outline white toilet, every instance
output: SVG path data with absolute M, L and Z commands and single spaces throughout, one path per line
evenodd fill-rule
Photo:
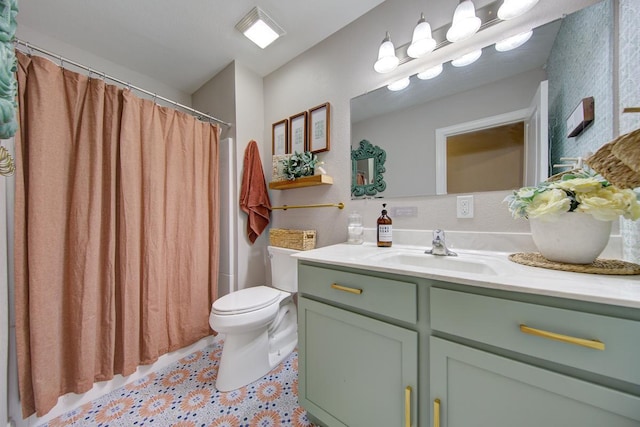
M 221 297 L 213 303 L 210 315 L 209 324 L 214 331 L 226 335 L 216 381 L 216 388 L 223 392 L 237 389 L 261 378 L 274 368 L 293 351 L 297 344 L 297 310 L 292 298 L 297 289 L 297 260 L 290 255 L 299 251 L 269 246 L 268 251 L 271 265 L 272 287 L 260 286 L 243 289 Z

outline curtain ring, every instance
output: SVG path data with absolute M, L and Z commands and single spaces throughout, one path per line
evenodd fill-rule
M 91 78 L 93 71 L 90 66 L 89 68 L 88 66 L 88 77 L 91 81 Z
M 60 67 L 64 69 L 64 58 L 63 60 L 62 56 L 59 56 L 58 58 L 60 62 Z
M 153 98 L 153 102 L 156 103 L 157 98 L 157 94 L 155 93 L 154 92 Z
M 126 90 L 131 91 L 131 85 L 128 81 L 126 84 Z
M 102 80 L 103 82 L 106 81 L 106 74 L 103 70 L 102 75 Z
M 33 52 L 31 47 L 29 43 L 30 42 L 26 42 L 25 44 L 27 51 L 27 56 L 31 57 Z

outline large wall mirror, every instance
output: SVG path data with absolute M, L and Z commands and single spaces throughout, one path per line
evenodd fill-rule
M 594 91 L 611 91 L 612 84 L 601 81 L 586 81 L 578 85 L 573 82 L 596 73 L 594 66 L 612 67 L 602 63 L 611 62 L 611 45 L 605 41 L 610 40 L 612 12 L 611 0 L 605 0 L 566 17 L 535 29 L 530 40 L 518 49 L 499 53 L 493 45 L 485 47 L 480 60 L 468 66 L 457 68 L 446 62 L 442 74 L 430 80 L 421 80 L 412 75 L 410 87 L 394 93 L 385 87 L 374 90 L 351 100 L 351 150 L 358 149 L 360 141 L 366 140 L 386 151 L 385 190 L 376 195 L 382 197 L 404 197 L 502 190 L 507 190 L 533 184 L 548 177 L 555 159 L 550 155 L 549 140 L 553 144 L 566 142 L 563 126 L 574 98 L 594 95 Z M 605 105 L 610 94 L 597 94 L 596 111 L 613 107 Z M 606 132 L 591 132 L 603 144 L 607 137 Z M 595 32 L 589 19 L 598 19 L 596 25 L 606 34 Z M 577 87 L 571 94 L 567 86 Z

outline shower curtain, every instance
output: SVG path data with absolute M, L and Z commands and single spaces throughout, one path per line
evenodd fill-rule
M 64 69 L 46 59 L 18 54 L 20 132 L 16 135 L 15 282 L 16 325 L 20 391 L 24 416 L 46 414 L 56 403 L 59 396 L 69 392 L 84 393 L 97 381 L 108 380 L 116 374 L 130 375 L 138 365 L 151 363 L 163 354 L 190 344 L 209 334 L 208 313 L 217 292 L 218 247 L 218 127 L 135 96 L 105 82 Z

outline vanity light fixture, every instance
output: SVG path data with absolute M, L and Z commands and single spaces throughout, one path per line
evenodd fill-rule
M 421 79 L 422 80 L 427 80 L 432 79 L 436 77 L 442 73 L 443 69 L 443 65 L 439 63 L 439 65 L 429 68 L 422 72 L 417 74 L 417 78 Z
M 529 32 L 524 32 L 495 43 L 495 49 L 500 52 L 510 51 L 519 47 L 526 43 L 532 36 L 533 31 L 527 31 Z
M 392 83 L 387 86 L 388 89 L 392 91 L 399 91 L 404 89 L 409 86 L 410 82 L 410 78 L 409 77 L 405 77 Z
M 452 66 L 458 67 L 462 67 L 467 66 L 475 62 L 479 59 L 482 54 L 482 49 L 478 49 L 462 56 L 450 62 Z
M 382 42 L 379 49 L 378 58 L 374 65 L 374 70 L 379 73 L 386 73 L 392 71 L 397 67 L 399 63 L 399 59 L 395 53 L 395 49 L 393 44 L 390 40 L 390 35 L 387 30 L 385 37 Z
M 413 31 L 412 41 L 407 50 L 407 54 L 412 58 L 418 58 L 431 52 L 436 48 L 436 42 L 433 38 L 430 24 L 425 19 L 424 14 L 421 14 L 421 17 Z
M 454 13 L 452 25 L 447 32 L 446 35 L 447 40 L 453 43 L 466 39 L 470 37 L 477 32 L 481 25 L 481 20 L 476 15 L 475 6 L 471 0 L 462 0 L 456 8 Z
M 286 33 L 284 30 L 260 8 L 255 7 L 237 23 L 235 27 L 254 43 L 263 49 L 265 48 L 278 38 Z
M 531 9 L 537 4 L 539 0 L 504 0 L 503 4 L 499 7 L 497 14 L 498 18 L 502 20 L 508 20 L 519 16 L 525 13 Z

